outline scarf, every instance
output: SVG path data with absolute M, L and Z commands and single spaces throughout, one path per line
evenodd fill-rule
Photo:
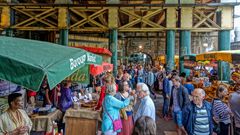
M 18 110 L 17 109 L 14 113 L 12 110 L 8 109 L 7 112 L 9 115 L 11 119 L 17 128 L 18 127 L 24 126 L 24 119 L 21 112 Z

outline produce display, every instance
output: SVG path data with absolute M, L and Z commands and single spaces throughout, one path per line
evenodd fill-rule
M 222 85 L 226 87 L 228 90 L 228 96 L 225 97 L 224 102 L 228 103 L 228 99 L 230 94 L 233 92 L 234 92 L 234 86 L 227 84 L 219 82 L 214 82 L 211 86 L 202 88 L 205 90 L 206 94 L 206 100 L 210 102 L 215 98 L 216 98 L 216 93 L 218 86 Z
M 81 103 L 81 107 L 91 108 L 97 105 L 97 101 L 95 100 L 91 100 L 93 101 L 85 102 Z

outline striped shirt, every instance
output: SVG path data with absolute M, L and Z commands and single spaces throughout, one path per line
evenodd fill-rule
M 213 102 L 213 114 L 216 119 L 220 122 L 224 122 L 226 124 L 231 123 L 230 116 L 230 114 L 229 114 L 231 111 L 229 107 L 224 103 L 220 100 L 218 99 L 214 99 Z
M 196 119 L 194 125 L 194 135 L 208 135 L 210 134 L 209 125 L 208 114 L 206 109 L 204 106 L 201 108 L 196 107 Z

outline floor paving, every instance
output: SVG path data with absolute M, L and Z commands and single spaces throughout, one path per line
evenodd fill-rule
M 162 110 L 163 99 L 162 96 L 159 94 L 157 94 L 157 99 L 154 100 L 156 111 L 156 119 L 157 131 L 157 135 L 177 135 L 175 125 L 173 121 L 174 120 L 166 121 L 165 121 L 161 118 L 160 117 L 162 113 L 161 114 Z

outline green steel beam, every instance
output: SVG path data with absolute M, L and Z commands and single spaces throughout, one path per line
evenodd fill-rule
M 11 37 L 13 37 L 13 29 L 9 28 L 8 28 L 4 31 L 6 31 L 6 36 Z
M 59 39 L 59 44 L 66 46 L 68 46 L 68 40 L 69 30 L 67 29 L 62 29 L 60 30 Z
M 230 50 L 230 30 L 221 30 L 223 31 L 219 31 L 218 36 L 218 49 L 219 51 L 224 50 Z M 225 62 L 219 62 L 218 67 L 218 73 L 219 79 L 223 80 L 224 81 L 229 81 L 230 79 L 230 67 L 229 63 Z
M 10 24 L 11 26 L 14 25 L 15 21 L 15 11 L 11 9 L 10 10 Z M 14 36 L 13 31 L 13 29 L 12 28 L 8 28 L 4 31 L 6 31 L 6 36 L 13 37 Z
M 112 29 L 110 33 L 111 36 L 110 37 L 111 45 L 110 43 L 112 55 L 111 62 L 113 65 L 113 74 L 116 78 L 117 72 L 117 66 L 118 68 L 117 61 L 117 53 L 118 39 L 118 33 L 117 29 Z
M 186 55 L 191 54 L 191 31 L 187 30 L 182 30 L 184 31 L 180 31 L 180 41 L 179 58 L 182 58 L 180 57 Z M 190 70 L 186 69 L 184 69 L 184 61 L 185 60 L 179 59 L 179 63 L 180 73 L 185 72 L 187 76 L 190 74 Z
M 174 62 L 175 48 L 175 31 L 173 30 L 169 30 L 165 32 L 167 33 L 166 36 L 166 70 L 168 71 L 172 71 L 174 68 L 174 64 L 175 66 Z

